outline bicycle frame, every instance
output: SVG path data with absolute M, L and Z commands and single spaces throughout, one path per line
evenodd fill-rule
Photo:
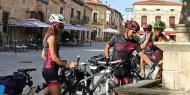
M 84 81 L 86 81 L 95 77 L 96 76 L 100 75 L 100 78 L 98 80 L 96 84 L 94 84 L 90 90 L 92 91 L 90 92 L 95 92 L 95 91 L 99 85 L 104 83 L 105 81 L 106 87 L 106 91 L 107 93 L 109 89 L 108 88 L 109 84 L 108 86 L 108 82 L 112 80 L 112 82 L 114 82 L 113 79 L 113 71 L 118 68 L 121 64 L 122 60 L 121 62 L 118 61 L 119 64 L 112 66 L 105 66 L 106 68 L 101 75 L 101 73 L 100 73 L 90 76 L 85 79 L 81 80 Z M 112 83 L 113 87 L 114 90 L 114 83 Z

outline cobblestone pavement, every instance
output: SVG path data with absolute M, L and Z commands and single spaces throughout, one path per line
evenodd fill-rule
M 41 73 L 43 62 L 40 58 L 40 56 L 41 50 L 38 51 L 32 50 L 24 52 L 17 52 L 15 55 L 15 52 L 0 52 L 0 76 L 11 74 L 18 69 L 29 68 L 35 68 L 38 70 L 36 71 L 31 73 L 32 76 L 34 81 L 34 85 L 44 82 L 43 78 L 42 77 Z M 64 47 L 60 48 L 60 56 L 65 59 L 69 61 L 73 61 L 76 57 L 78 55 L 80 55 L 82 63 L 83 62 L 87 62 L 88 59 L 92 56 L 103 53 L 104 42 L 93 42 L 91 46 L 75 47 Z

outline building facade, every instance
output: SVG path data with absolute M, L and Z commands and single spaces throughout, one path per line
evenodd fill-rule
M 41 28 L 36 30 L 35 29 L 23 27 L 15 28 L 14 32 L 10 31 L 10 27 L 7 25 L 10 25 L 11 19 L 23 19 L 34 18 L 44 22 L 48 23 L 48 19 L 51 14 L 53 13 L 57 14 L 58 13 L 64 15 L 67 24 L 77 25 L 80 26 L 88 28 L 89 29 L 93 31 L 83 31 L 65 30 L 69 33 L 66 34 L 71 34 L 70 36 L 74 36 L 76 39 L 84 41 L 87 40 L 96 40 L 96 38 L 99 38 L 104 39 L 104 37 L 111 34 L 106 34 L 102 33 L 102 30 L 108 28 L 113 28 L 115 29 L 120 30 L 121 25 L 122 21 L 121 13 L 120 13 L 116 10 L 111 8 L 107 5 L 95 0 L 95 2 L 87 2 L 84 0 L 0 0 L 0 28 L 1 38 L 4 42 L 8 42 L 16 39 L 12 36 L 16 34 L 17 40 L 23 41 L 21 40 L 36 39 L 42 39 L 43 33 L 40 33 L 45 30 Z M 60 41 L 64 41 L 62 40 L 69 35 L 61 34 L 60 37 Z M 36 38 L 35 37 L 36 35 L 40 36 Z M 72 41 L 75 38 L 71 37 Z M 39 32 L 35 33 L 37 32 L 35 31 L 41 31 Z M 15 32 L 15 31 L 19 31 L 20 32 Z
M 144 1 L 141 1 L 133 3 L 134 9 L 134 15 L 133 19 L 137 21 L 140 25 L 141 27 L 141 31 L 143 30 L 142 27 L 145 24 L 150 24 L 155 25 L 153 24 L 157 21 L 162 21 L 166 23 L 166 27 L 165 32 L 167 35 L 174 36 L 175 34 L 175 32 L 173 28 L 172 28 L 174 24 L 178 24 L 179 23 L 180 13 L 181 15 L 182 4 L 180 3 L 170 1 L 156 0 L 148 0 Z M 173 37 L 172 39 L 174 39 Z
M 108 33 L 104 33 L 101 31 L 108 28 L 112 28 L 115 29 L 119 31 L 121 30 L 122 18 L 121 13 L 114 9 L 109 6 L 111 5 L 104 4 L 102 3 L 98 0 L 84 0 L 86 5 L 93 9 L 92 16 L 92 27 L 94 32 L 92 34 L 92 38 L 95 39 L 106 40 L 110 39 L 110 38 L 113 34 Z

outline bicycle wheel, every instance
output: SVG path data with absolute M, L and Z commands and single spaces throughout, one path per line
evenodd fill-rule
M 94 95 L 90 92 L 92 91 L 87 87 L 83 85 L 76 85 L 78 86 L 74 86 L 73 88 L 66 88 L 62 93 L 62 95 Z
M 93 95 L 112 95 L 114 91 L 115 85 L 113 80 L 112 79 L 108 79 L 106 80 L 101 80 L 98 84 L 97 82 L 97 87 L 96 88 L 93 92 Z

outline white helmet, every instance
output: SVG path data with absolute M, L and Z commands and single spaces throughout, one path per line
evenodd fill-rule
M 54 22 L 65 23 L 65 20 L 63 15 L 59 14 L 51 14 L 50 19 L 49 17 L 49 22 Z

